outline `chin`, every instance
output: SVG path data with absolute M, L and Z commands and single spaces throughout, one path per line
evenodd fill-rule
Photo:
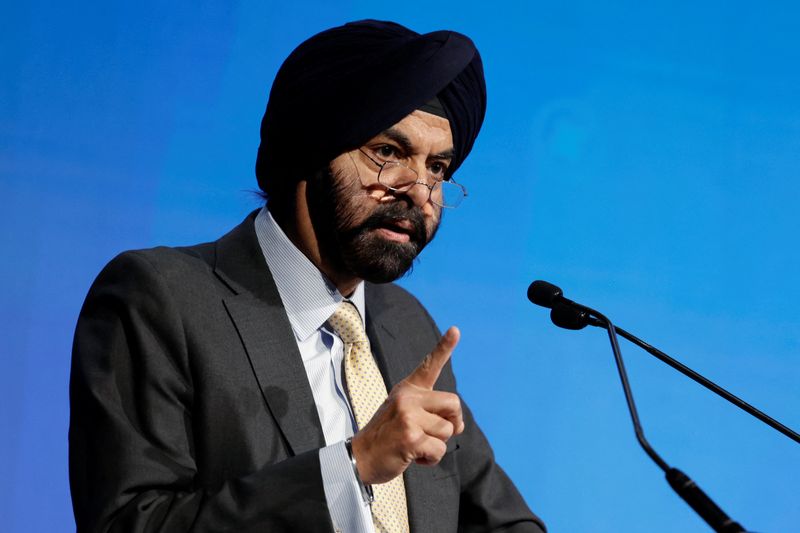
M 394 281 L 409 273 L 415 260 L 422 248 L 417 242 L 407 242 L 403 243 L 390 241 L 376 236 L 368 236 L 357 241 L 354 245 L 345 255 L 345 261 L 350 270 L 359 278 L 374 283 L 386 283 Z

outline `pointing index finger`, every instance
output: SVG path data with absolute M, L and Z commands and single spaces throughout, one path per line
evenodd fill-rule
M 434 349 L 423 360 L 420 364 L 405 380 L 414 385 L 431 390 L 434 386 L 444 366 L 450 358 L 454 349 L 460 338 L 460 330 L 456 326 L 451 326 L 441 338 Z

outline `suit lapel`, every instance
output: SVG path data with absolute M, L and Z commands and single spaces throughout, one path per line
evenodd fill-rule
M 410 360 L 404 352 L 408 347 L 397 339 L 396 333 L 390 325 L 372 318 L 369 304 L 367 304 L 367 323 L 366 328 L 371 350 L 380 370 L 388 392 L 397 383 L 408 375 L 408 364 Z
M 365 283 L 366 328 L 373 354 L 384 378 L 388 390 L 414 370 L 424 357 L 424 352 L 416 353 L 420 350 L 411 342 L 400 328 L 401 324 L 407 324 L 412 317 L 406 316 L 408 310 L 398 305 L 390 299 L 384 297 L 384 289 L 379 285 Z
M 223 302 L 240 337 L 268 409 L 279 426 L 292 455 L 324 446 L 325 442 L 312 393 L 298 347 L 277 289 L 258 243 L 254 226 L 254 212 L 246 220 L 216 243 L 215 273 L 235 293 L 224 298 Z
M 367 318 L 366 328 L 373 354 L 383 375 L 388 390 L 411 373 L 423 359 L 425 352 L 418 349 L 399 329 L 399 325 L 414 322 L 404 316 L 404 310 L 382 297 L 382 291 L 380 287 L 368 283 L 365 288 L 365 302 Z M 436 500 L 437 485 L 431 482 L 431 473 L 428 469 L 412 464 L 404 474 L 410 524 L 413 531 L 423 530 L 428 531 L 432 524 L 438 523 L 436 514 L 426 502 Z

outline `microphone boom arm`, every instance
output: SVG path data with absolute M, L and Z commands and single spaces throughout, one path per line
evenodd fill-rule
M 528 289 L 528 299 L 533 303 L 551 309 L 551 319 L 557 326 L 575 330 L 581 329 L 589 324 L 606 329 L 610 342 L 637 440 L 648 456 L 662 469 L 669 484 L 678 495 L 717 533 L 744 533 L 745 529 L 739 523 L 732 519 L 708 497 L 692 479 L 676 468 L 669 466 L 655 451 L 646 439 L 640 422 L 617 339 L 617 332 L 629 340 L 641 346 L 664 362 L 688 375 L 700 383 L 708 386 L 711 382 L 660 352 L 654 354 L 655 349 L 629 334 L 618 328 L 604 315 L 592 309 L 565 298 L 561 289 L 547 282 L 539 280 L 532 283 Z M 722 389 L 717 387 L 728 395 L 745 404 Z M 720 392 L 712 388 L 713 392 Z
M 724 389 L 695 371 L 679 362 L 653 346 L 623 329 L 614 325 L 616 333 L 649 353 L 658 359 L 741 409 L 800 444 L 800 435 L 778 421 Z M 589 321 L 589 323 L 598 327 L 603 327 L 600 322 Z
M 618 328 L 604 315 L 592 309 L 565 299 L 564 302 L 574 306 L 597 321 L 593 325 L 603 325 L 607 331 L 628 407 L 633 423 L 636 437 L 640 445 L 650 458 L 664 471 L 666 479 L 676 493 L 717 533 L 744 533 L 745 529 L 739 523 L 732 519 L 688 476 L 677 468 L 671 467 L 657 454 L 646 439 L 639 420 L 617 339 Z
M 798 443 L 800 443 L 800 434 L 794 431 L 720 386 L 636 336 L 618 326 L 613 326 L 616 333 L 649 353 L 653 356 L 734 405 Z M 551 302 L 551 319 L 554 324 L 565 329 L 577 330 L 584 329 L 587 325 L 607 329 L 606 323 L 591 315 L 596 312 L 577 303 L 559 296 L 557 301 Z
M 638 414 L 633 397 L 616 335 L 616 328 L 610 320 L 600 313 L 594 310 L 576 303 L 569 302 L 596 319 L 599 326 L 606 329 L 611 345 L 627 405 L 633 424 L 636 437 L 640 445 L 650 458 L 666 473 L 670 467 L 653 449 L 644 436 L 644 432 L 639 419 Z

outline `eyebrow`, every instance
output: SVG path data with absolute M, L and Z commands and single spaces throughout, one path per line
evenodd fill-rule
M 380 133 L 387 137 L 396 143 L 407 153 L 412 152 L 412 143 L 408 136 L 398 130 L 393 128 L 390 128 Z
M 449 149 L 430 156 L 433 159 L 442 159 L 451 160 L 454 158 L 455 152 L 453 148 Z
M 394 128 L 390 128 L 380 133 L 398 144 L 406 153 L 414 153 L 413 145 L 409 137 L 402 132 Z M 453 148 L 451 148 L 430 156 L 431 159 L 440 159 L 453 160 L 455 152 Z

